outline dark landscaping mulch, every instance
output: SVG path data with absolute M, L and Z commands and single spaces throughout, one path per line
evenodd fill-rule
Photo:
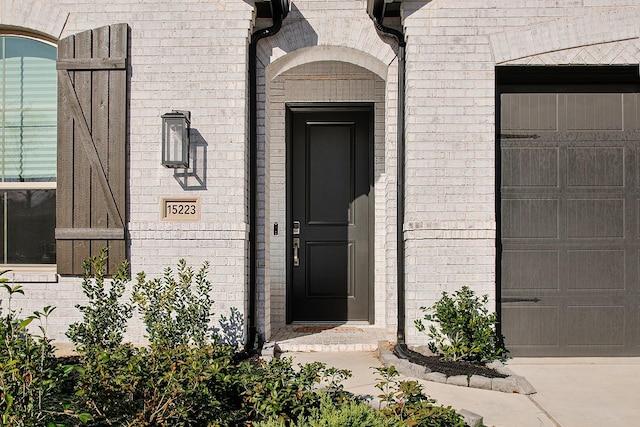
M 409 355 L 408 361 L 426 367 L 432 372 L 444 373 L 447 377 L 451 376 L 464 375 L 469 376 L 474 375 L 478 375 L 490 378 L 506 378 L 507 375 L 502 374 L 491 368 L 485 366 L 463 361 L 447 361 L 439 356 L 426 356 L 420 353 L 407 349 L 405 350 Z
M 60 356 L 56 357 L 56 361 L 58 365 L 62 366 L 69 365 L 80 365 L 81 360 L 80 356 L 76 355 L 71 355 L 69 356 Z

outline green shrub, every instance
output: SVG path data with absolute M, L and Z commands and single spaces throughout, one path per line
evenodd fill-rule
M 228 426 L 237 412 L 239 391 L 234 373 L 235 368 L 232 350 L 228 347 L 215 345 L 167 347 L 149 347 L 137 348 L 130 345 L 122 345 L 117 348 L 85 354 L 82 372 L 77 384 L 77 394 L 99 422 L 117 425 L 187 426 L 192 425 L 206 425 L 209 421 Z
M 128 266 L 126 262 L 122 263 L 110 282 L 110 286 L 106 287 L 105 280 L 107 269 L 108 252 L 105 246 L 98 255 L 87 260 L 83 263 L 84 275 L 82 286 L 83 292 L 89 301 L 89 305 L 76 305 L 83 315 L 83 321 L 71 324 L 66 334 L 69 339 L 73 342 L 80 353 L 102 349 L 114 349 L 121 345 L 128 321 L 132 314 L 131 303 L 121 302 L 128 279 Z
M 399 373 L 394 366 L 375 368 L 381 376 L 376 386 L 382 393 L 378 396 L 381 400 L 381 413 L 398 426 L 443 427 L 465 427 L 465 420 L 450 407 L 436 405 L 436 401 L 425 394 L 421 385 L 416 381 L 398 380 Z
M 234 396 L 237 392 L 233 387 L 231 371 L 232 355 L 222 347 L 207 345 L 199 347 L 186 346 L 169 348 L 151 347 L 138 349 L 124 345 L 118 350 L 105 351 L 91 366 L 87 365 L 83 383 L 89 393 L 85 393 L 88 402 L 97 412 L 97 418 L 109 424 L 170 426 L 206 425 L 214 420 L 225 425 L 232 414 Z
M 53 351 L 49 341 L 46 337 L 33 335 L 27 330 L 27 326 L 35 319 L 35 315 L 22 319 L 19 312 L 11 308 L 11 300 L 14 295 L 24 293 L 20 286 L 11 286 L 3 284 L 4 289 L 9 293 L 8 313 L 2 316 L 2 321 L 0 325 L 0 410 L 2 414 L 2 425 L 37 425 L 46 418 L 43 412 L 43 406 L 55 385 L 53 378 Z
M 210 324 L 212 314 L 211 284 L 207 279 L 208 268 L 209 264 L 205 262 L 195 276 L 192 267 L 188 266 L 182 258 L 178 263 L 177 274 L 177 280 L 174 276 L 173 270 L 169 267 L 165 269 L 163 277 L 147 280 L 144 272 L 137 274 L 137 283 L 134 287 L 133 294 L 133 301 L 137 306 L 145 324 L 151 346 L 174 347 L 189 345 L 203 345 L 212 339 Z
M 180 259 L 176 279 L 169 267 L 160 279 L 147 280 L 143 272 L 139 274 L 131 302 L 121 302 L 128 274 L 125 263 L 107 286 L 105 278 L 106 251 L 86 263 L 83 289 L 89 301 L 86 306 L 78 306 L 84 318 L 71 326 L 68 335 L 77 345 L 80 356 L 80 367 L 66 369 L 73 372 L 74 395 L 57 387 L 67 381 L 57 371 L 49 376 L 51 389 L 60 391 L 61 410 L 39 413 L 48 415 L 29 425 L 63 426 L 89 422 L 96 426 L 112 425 L 129 426 L 357 426 L 460 426 L 460 418 L 453 410 L 434 405 L 434 401 L 425 396 L 417 383 L 397 381 L 394 368 L 381 368 L 384 407 L 381 411 L 372 408 L 362 399 L 344 390 L 342 382 L 350 376 L 350 372 L 315 363 L 293 366 L 291 359 L 275 359 L 267 363 L 255 360 L 237 350 L 243 328 L 242 314 L 233 308 L 229 317 L 221 316 L 219 330 L 210 327 L 212 313 L 211 286 L 206 277 L 208 264 L 204 264 L 197 274 Z M 133 308 L 138 310 L 145 325 L 150 346 L 141 348 L 121 343 Z
M 64 403 L 61 395 L 62 388 L 65 383 L 65 369 L 58 365 L 50 339 L 46 335 L 46 323 L 54 308 L 49 306 L 24 318 L 20 317 L 20 311 L 11 308 L 13 295 L 25 293 L 20 285 L 11 286 L 7 284 L 5 278 L 1 278 L 0 282 L 8 295 L 7 314 L 0 312 L 0 425 L 13 426 L 29 426 L 58 425 L 58 420 L 69 420 L 75 423 L 88 421 L 92 418 L 86 413 L 76 413 Z M 33 320 L 38 320 L 40 334 L 31 333 L 27 328 Z
M 320 399 L 315 389 L 316 385 L 320 383 L 323 369 L 325 365 L 317 362 L 300 366 L 299 370 L 293 369 L 291 357 L 281 359 L 274 359 L 257 367 L 246 364 L 240 376 L 242 390 L 243 408 L 249 419 L 264 420 L 271 418 L 289 422 L 307 413 L 311 408 L 319 406 Z
M 498 339 L 496 331 L 496 313 L 490 313 L 486 307 L 488 300 L 487 294 L 479 299 L 469 287 L 465 286 L 451 295 L 443 291 L 442 298 L 429 308 L 421 307 L 424 314 L 424 320 L 437 323 L 438 327 L 433 324 L 429 325 L 428 336 L 435 341 L 429 342 L 429 347 L 432 352 L 442 355 L 446 360 L 463 360 L 478 363 L 484 363 L 495 360 L 505 360 L 507 356 L 507 350 L 501 346 L 502 339 Z M 421 319 L 416 319 L 414 323 L 418 330 L 423 332 L 427 329 Z
M 131 315 L 133 305 L 122 301 L 128 272 L 124 263 L 113 278 L 109 291 L 105 286 L 106 250 L 98 256 L 87 261 L 83 288 L 89 304 L 79 307 L 83 314 L 83 320 L 71 326 L 68 335 L 78 347 L 82 365 L 78 372 L 76 387 L 77 404 L 91 412 L 99 423 L 111 425 L 169 426 L 204 425 L 213 421 L 225 425 L 236 411 L 239 393 L 233 380 L 234 349 L 229 346 L 215 345 L 207 342 L 212 302 L 210 296 L 211 287 L 206 278 L 208 264 L 204 264 L 197 274 L 181 259 L 178 266 L 178 280 L 174 279 L 172 269 L 166 268 L 163 278 L 146 281 L 144 273 L 140 273 L 133 291 L 133 302 L 139 311 L 146 328 L 151 346 L 140 348 L 122 343 L 127 321 Z
M 184 346 L 169 348 L 154 347 L 147 349 L 143 361 L 146 365 L 146 375 L 140 385 L 140 394 L 144 404 L 143 411 L 135 415 L 137 425 L 179 426 L 216 424 L 229 425 L 234 403 L 233 395 L 237 395 L 231 370 L 232 354 L 225 347 L 208 345 L 198 347 Z
M 342 404 L 338 405 L 328 396 L 324 395 L 321 398 L 319 407 L 311 409 L 309 415 L 300 417 L 294 425 L 298 427 L 396 427 L 400 425 L 397 420 L 387 417 L 381 412 L 373 408 L 366 403 L 353 400 L 347 401 Z M 283 427 L 287 426 L 286 422 L 280 419 L 270 419 L 263 422 L 259 422 L 254 425 L 257 427 Z
M 81 366 L 75 387 L 77 396 L 79 400 L 78 404 L 90 411 L 98 421 L 110 423 L 122 421 L 139 411 L 142 405 L 138 397 L 138 390 L 143 378 L 146 367 L 140 353 L 141 349 L 125 344 L 123 344 L 115 348 L 105 349 L 98 348 L 82 353 Z

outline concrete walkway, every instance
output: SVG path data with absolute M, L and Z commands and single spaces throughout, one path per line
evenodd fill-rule
M 507 366 L 518 375 L 524 376 L 538 392 L 529 396 L 455 386 L 420 380 L 426 393 L 443 405 L 452 407 L 458 410 L 465 409 L 482 416 L 485 426 L 506 427 L 567 427 L 614 426 L 619 427 L 640 425 L 640 358 L 518 358 L 508 361 Z M 293 357 L 295 363 L 323 362 L 330 366 L 352 371 L 353 376 L 344 383 L 347 389 L 358 394 L 377 396 L 380 391 L 375 387 L 377 374 L 373 368 L 383 365 L 373 352 L 294 352 L 282 354 Z

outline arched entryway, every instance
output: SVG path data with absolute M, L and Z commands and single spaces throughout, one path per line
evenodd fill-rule
M 347 48 L 322 46 L 299 49 L 266 67 L 264 111 L 263 139 L 259 137 L 259 200 L 263 200 L 263 223 L 264 251 L 259 259 L 264 260 L 263 288 L 266 331 L 274 331 L 291 322 L 319 322 L 368 324 L 387 329 L 388 301 L 385 297 L 393 286 L 388 283 L 389 260 L 385 249 L 393 243 L 387 225 L 395 204 L 392 188 L 395 181 L 387 182 L 394 170 L 395 148 L 386 126 L 395 120 L 387 105 L 390 91 L 395 88 L 386 82 L 388 66 L 365 52 Z M 355 210 L 367 212 L 357 251 L 353 244 L 355 238 L 342 241 L 328 231 L 324 242 L 307 242 L 304 237 L 295 234 L 298 220 L 304 230 L 305 221 L 314 221 L 309 194 L 297 194 L 292 183 L 302 178 L 315 179 L 309 172 L 314 164 L 325 171 L 327 164 L 351 166 L 360 161 L 360 173 L 366 163 L 365 180 L 359 191 L 350 179 L 357 179 L 354 170 L 335 171 L 316 180 L 342 173 L 347 174 L 327 186 L 318 185 L 331 194 L 339 191 L 350 201 L 341 212 L 348 216 Z M 310 157 L 293 159 L 295 123 L 305 127 L 301 134 L 309 135 L 308 122 L 324 125 L 321 131 L 343 132 L 349 149 L 342 145 L 343 153 L 317 152 L 314 163 Z M 310 302 L 319 271 L 329 272 L 323 279 L 331 281 L 329 295 L 316 295 L 316 302 Z M 303 248 L 306 256 L 321 258 L 333 267 L 312 267 L 295 265 L 294 254 L 300 262 Z M 361 135 L 365 128 L 367 132 L 364 150 L 358 150 L 356 140 L 348 140 L 355 134 Z M 309 215 L 305 219 L 296 218 L 293 200 L 305 199 L 300 209 Z M 344 234 L 355 233 L 354 216 L 345 219 Z M 301 171 L 293 164 L 301 161 L 309 167 Z M 327 225 L 334 232 L 340 225 Z M 302 187 L 310 190 L 313 186 L 308 182 Z M 336 277 L 342 277 L 344 282 L 336 284 Z M 365 276 L 366 285 L 356 279 Z M 325 165 L 318 159 L 325 155 Z M 341 162 L 331 162 L 334 155 Z M 307 283 L 301 288 L 297 287 L 301 281 Z M 304 300 L 311 305 L 301 307 Z M 308 146 L 314 141 L 307 141 L 302 144 Z M 346 162 L 345 155 L 354 155 Z M 362 160 L 356 160 L 359 151 Z

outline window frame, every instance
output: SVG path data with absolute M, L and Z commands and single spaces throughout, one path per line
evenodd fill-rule
M 4 238 L 0 242 L 3 247 L 3 254 L 0 258 L 0 269 L 8 269 L 17 274 L 24 282 L 32 281 L 29 273 L 55 273 L 57 269 L 57 262 L 49 263 L 13 263 L 5 262 L 8 255 L 6 237 L 8 233 L 6 217 L 3 215 L 0 219 Z M 53 181 L 2 181 L 0 177 L 0 193 L 7 191 L 32 190 L 57 190 L 57 170 L 56 175 Z M 57 63 L 57 54 L 58 46 L 55 39 L 29 33 L 25 31 L 6 29 L 0 30 L 0 39 L 12 37 L 15 38 L 20 38 L 37 42 L 50 46 L 55 50 L 56 58 L 53 62 Z M 56 276 L 50 277 L 48 275 L 44 277 L 40 275 L 37 281 L 54 281 Z M 57 127 L 57 95 L 58 89 L 56 76 L 56 96 L 53 103 L 56 107 L 56 129 Z M 57 136 L 56 136 L 55 149 L 58 150 Z M 0 102 L 4 102 L 1 98 Z M 57 135 L 57 129 L 55 133 Z

